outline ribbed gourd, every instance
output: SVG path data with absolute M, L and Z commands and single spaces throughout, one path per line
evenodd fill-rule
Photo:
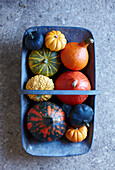
M 83 126 L 79 128 L 68 127 L 68 129 L 65 134 L 66 138 L 71 141 L 74 142 L 80 142 L 84 140 L 87 136 L 88 130 L 86 126 Z
M 29 66 L 31 70 L 34 74 L 42 74 L 42 75 L 50 77 L 54 75 L 58 70 L 60 66 L 60 60 L 59 55 L 58 53 L 53 51 L 53 52 L 48 49 L 44 47 L 39 50 L 37 52 L 36 50 L 32 51 L 30 55 L 29 56 Z
M 52 51 L 58 51 L 64 49 L 65 45 L 66 45 L 67 41 L 64 34 L 63 34 L 59 31 L 51 30 L 53 31 L 48 32 L 45 38 L 45 43 L 46 47 L 50 49 Z

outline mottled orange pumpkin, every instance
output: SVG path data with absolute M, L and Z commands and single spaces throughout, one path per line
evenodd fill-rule
M 87 50 L 87 46 L 91 43 L 93 43 L 93 39 L 89 38 L 89 39 L 80 43 L 75 42 L 71 42 L 67 44 L 63 50 L 61 52 L 61 59 L 65 67 L 66 67 L 72 70 L 80 70 L 84 68 L 87 64 L 88 63 L 89 55 Z
M 64 132 L 65 134 L 67 124 L 66 123 L 66 117 L 65 113 L 60 106 L 57 105 L 53 103 L 49 102 L 42 102 L 38 103 L 30 109 L 27 115 L 27 128 L 31 135 L 38 140 L 48 142 L 56 140 L 64 135 Z
M 82 127 L 74 129 L 73 127 L 69 127 L 65 134 L 66 138 L 73 142 L 80 142 L 84 140 L 87 136 L 87 134 L 88 130 L 86 126 L 82 126 Z
M 45 43 L 46 47 L 50 49 L 52 51 L 57 51 L 62 50 L 65 46 L 67 42 L 66 38 L 65 40 L 65 35 L 60 32 L 61 31 L 55 31 L 53 30 L 48 33 L 47 34 L 45 38 Z

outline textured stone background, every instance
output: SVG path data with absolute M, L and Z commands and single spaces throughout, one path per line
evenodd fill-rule
M 0 147 L 0 170 L 25 170 L 29 169 L 38 170 L 63 170 L 67 169 L 76 170 L 111 170 L 115 169 L 115 83 L 115 36 L 115 0 L 71 0 L 73 1 L 65 0 L 21 0 L 0 0 L 0 88 L 1 86 L 0 95 Z M 24 31 L 29 27 L 37 25 L 41 26 L 44 25 L 50 25 L 71 26 L 84 27 L 91 30 L 95 38 L 96 46 L 97 74 L 97 88 L 100 92 L 96 99 L 96 112 L 95 133 L 93 145 L 92 149 L 86 154 L 80 156 L 56 158 L 50 157 L 45 158 L 43 157 L 33 157 L 25 153 L 21 145 L 20 108 L 20 97 L 17 93 L 17 91 L 20 87 L 20 69 L 21 47 L 22 39 Z

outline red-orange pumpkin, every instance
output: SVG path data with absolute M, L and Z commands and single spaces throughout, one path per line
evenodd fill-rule
M 87 46 L 91 43 L 93 43 L 93 39 L 90 38 L 88 39 L 87 40 L 80 43 L 75 42 L 71 42 L 67 44 L 66 44 L 65 48 L 61 51 L 61 59 L 65 67 L 66 67 L 72 70 L 80 70 L 84 68 L 87 64 L 88 63 L 89 55 L 87 50 Z
M 59 76 L 55 82 L 55 89 L 58 90 L 91 90 L 91 86 L 89 81 L 87 77 L 82 73 L 78 71 L 67 71 L 69 72 L 65 72 Z M 57 95 L 57 96 L 62 102 L 67 104 L 70 105 L 80 104 L 82 103 L 87 99 L 88 95 Z

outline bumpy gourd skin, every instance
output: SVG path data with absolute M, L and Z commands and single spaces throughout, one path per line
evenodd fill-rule
M 26 89 L 29 90 L 54 90 L 54 85 L 53 80 L 45 76 L 41 75 L 37 75 L 35 76 L 30 79 L 29 80 L 26 85 Z M 29 98 L 34 100 L 35 101 L 39 101 L 37 102 L 42 101 L 46 101 L 52 97 L 52 95 L 42 95 L 32 94 L 28 94 Z

